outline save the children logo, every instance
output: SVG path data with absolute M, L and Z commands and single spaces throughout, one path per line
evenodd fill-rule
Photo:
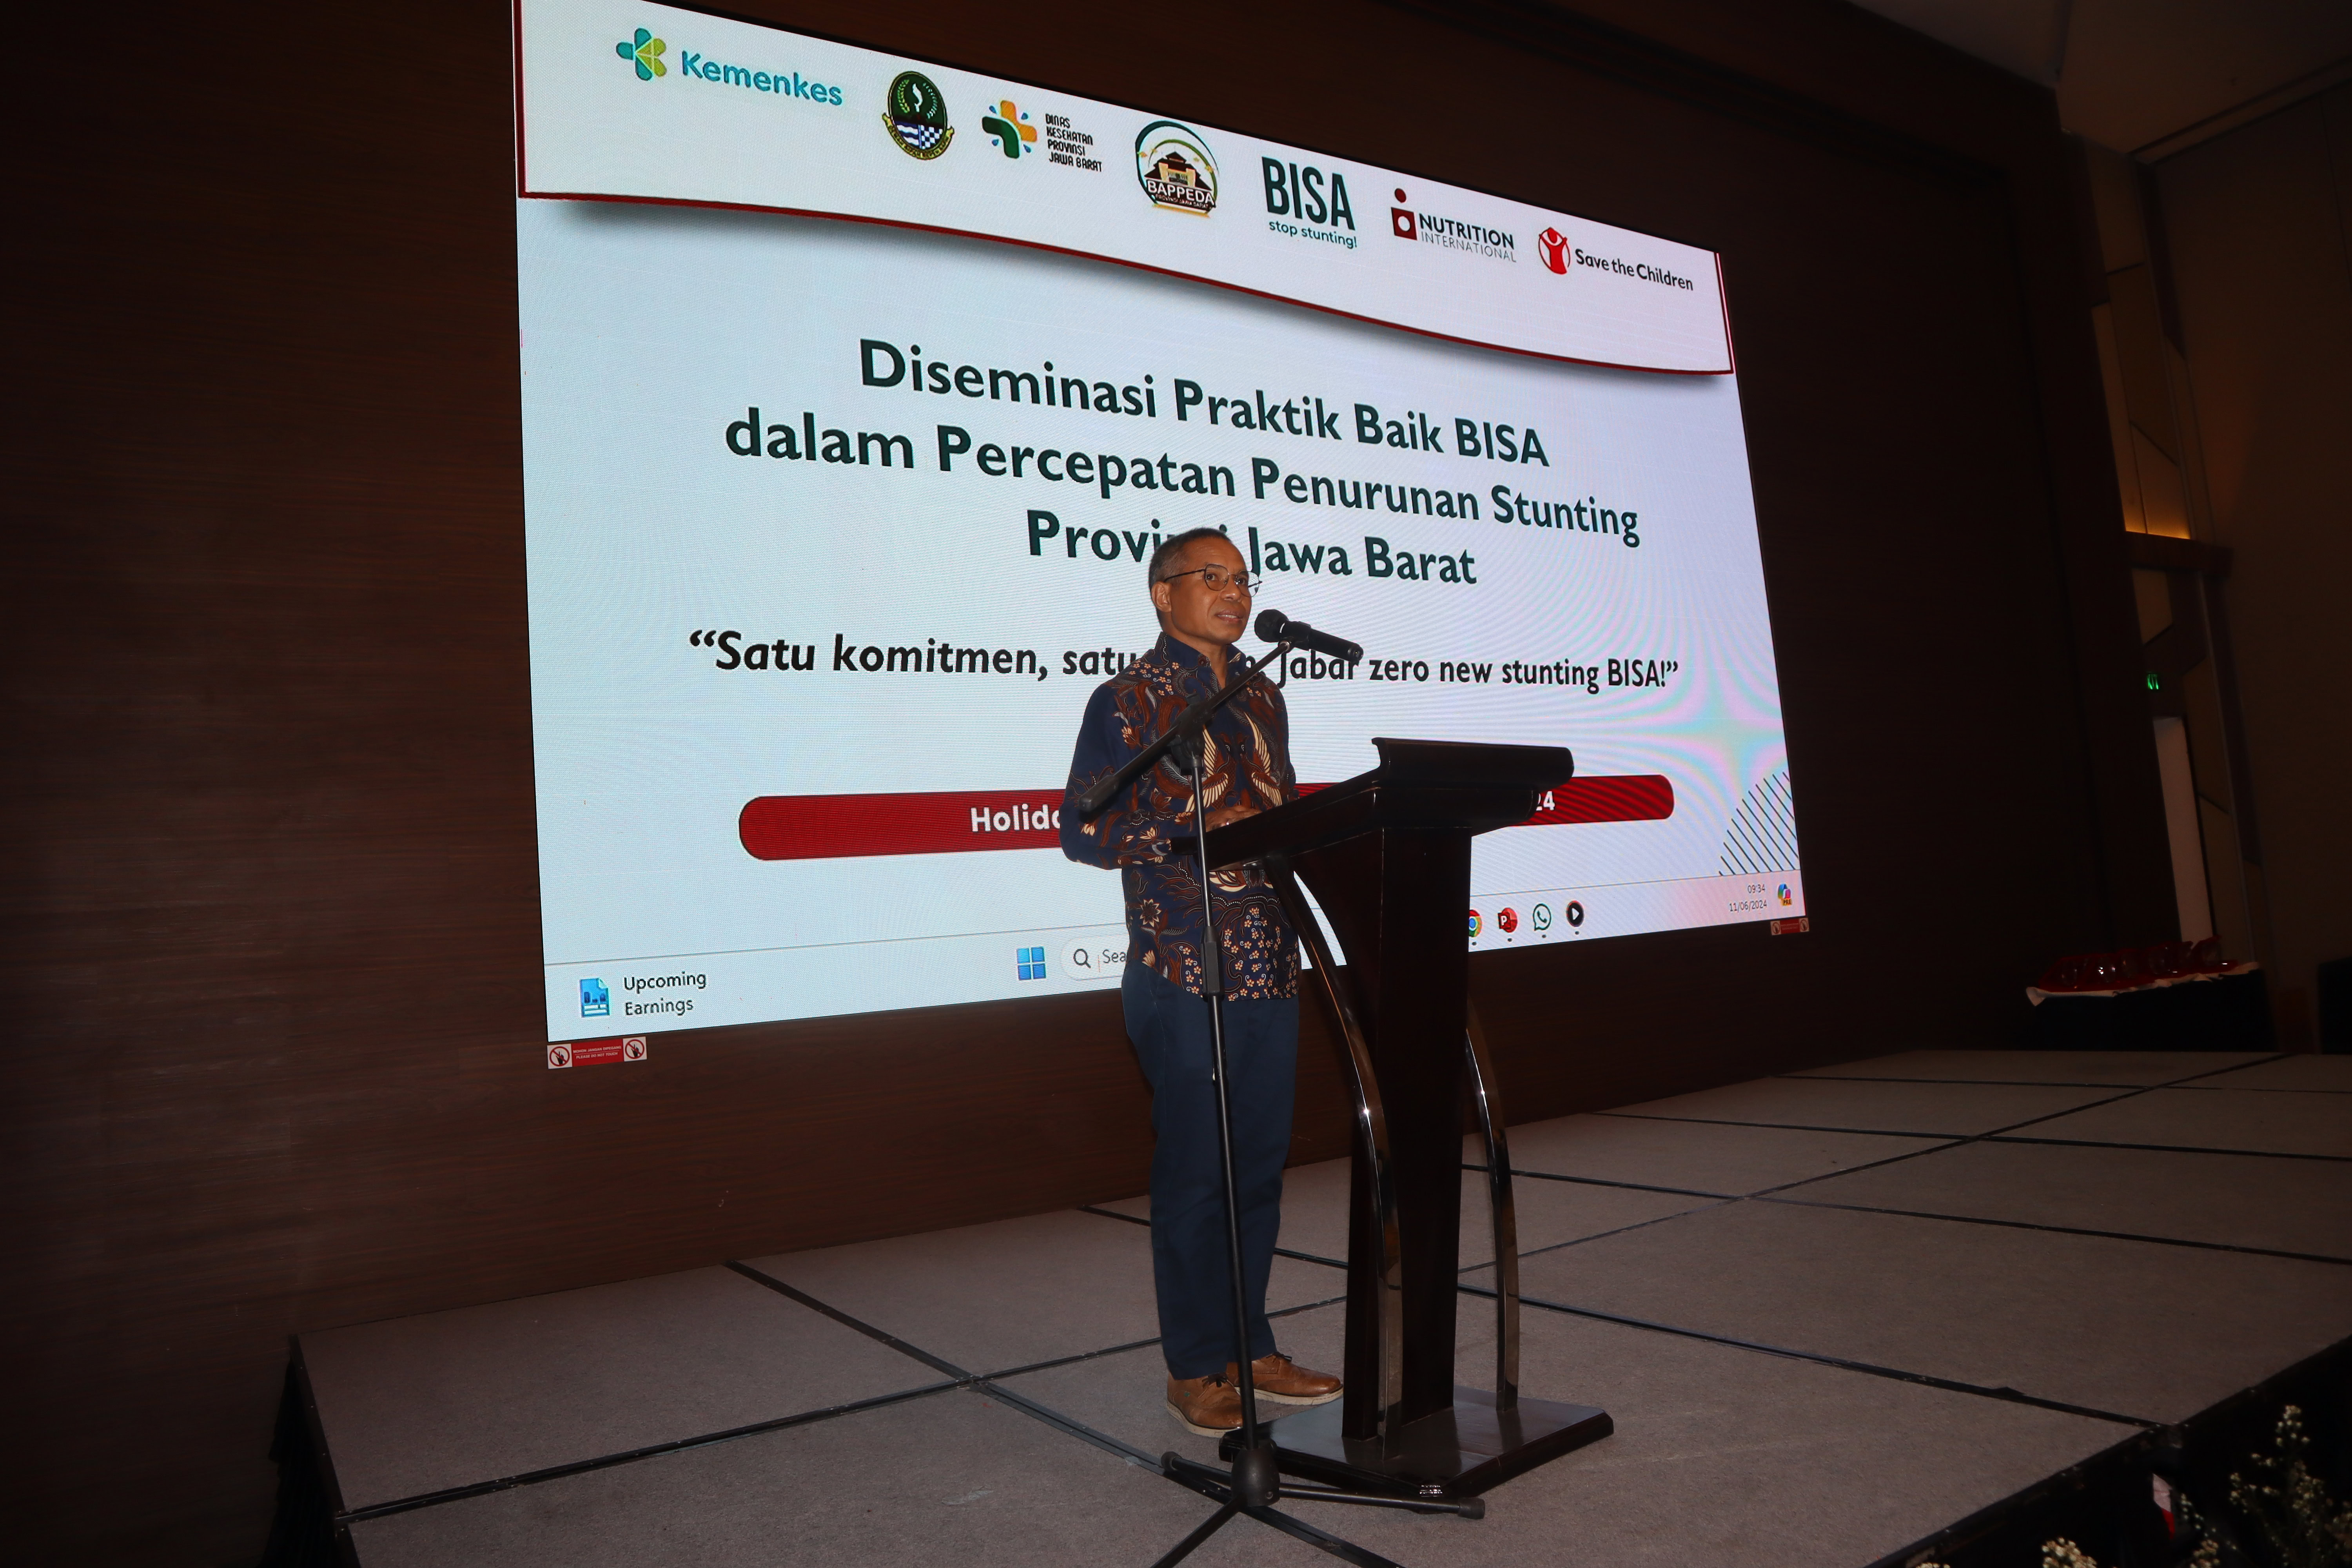
M 904 152 L 918 160 L 929 161 L 946 153 L 954 134 L 942 92 L 929 78 L 919 72 L 908 71 L 895 77 L 887 93 L 883 121 L 893 142 Z
M 1537 237 L 1543 264 L 1549 269 L 1559 275 L 1566 275 L 1569 264 L 1568 253 L 1569 240 L 1555 228 L 1548 227 Z
M 1171 121 L 1157 121 L 1145 126 L 1135 141 L 1139 184 L 1156 207 L 1193 216 L 1209 216 L 1217 202 L 1217 171 L 1204 140 L 1188 127 Z
M 664 40 L 652 35 L 646 28 L 635 29 L 634 39 L 616 42 L 615 50 L 620 58 L 634 61 L 635 74 L 639 79 L 648 81 L 667 74 L 666 66 L 661 58 L 666 47 Z
M 1025 152 L 1032 151 L 1037 140 L 1037 131 L 1030 122 L 1030 116 L 1020 111 L 1012 100 L 1003 100 L 992 111 L 983 116 L 981 125 L 983 132 L 991 138 L 1008 159 L 1018 161 Z

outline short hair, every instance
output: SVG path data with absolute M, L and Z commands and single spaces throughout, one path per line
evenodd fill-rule
M 1164 580 L 1168 574 L 1162 568 L 1197 542 L 1213 539 L 1231 542 L 1229 536 L 1221 529 L 1209 527 L 1197 527 L 1166 538 L 1153 552 L 1150 561 L 1148 586 L 1154 585 Z

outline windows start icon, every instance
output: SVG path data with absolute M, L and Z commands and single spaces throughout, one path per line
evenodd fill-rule
M 1016 966 L 1017 979 L 1022 982 L 1045 979 L 1047 975 L 1045 950 L 1043 946 L 1024 946 L 1016 949 Z

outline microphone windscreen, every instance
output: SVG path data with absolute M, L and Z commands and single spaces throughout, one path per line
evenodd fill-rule
M 1255 635 L 1263 641 L 1273 643 L 1280 641 L 1288 619 L 1281 611 L 1269 608 L 1261 612 L 1256 618 L 1255 625 Z

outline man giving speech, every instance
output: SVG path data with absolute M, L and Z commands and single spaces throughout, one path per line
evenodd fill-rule
M 1168 538 L 1151 555 L 1148 584 L 1162 633 L 1150 651 L 1091 693 L 1076 747 L 1061 817 L 1061 846 L 1073 860 L 1121 870 L 1129 944 L 1121 993 L 1126 1027 L 1154 1096 L 1150 1229 L 1169 1411 L 1194 1434 L 1215 1436 L 1242 1426 L 1207 1007 L 1200 992 L 1206 908 L 1193 860 L 1171 851 L 1171 840 L 1193 834 L 1191 783 L 1173 757 L 1163 760 L 1090 821 L 1081 822 L 1078 797 L 1159 737 L 1193 701 L 1215 692 L 1226 679 L 1228 650 L 1249 625 L 1252 585 L 1239 552 L 1219 530 L 1199 528 Z M 1324 1405 L 1342 1392 L 1339 1378 L 1299 1367 L 1277 1351 L 1265 1309 L 1292 1122 L 1299 965 L 1295 934 L 1263 872 L 1253 865 L 1215 871 L 1215 935 L 1221 957 L 1235 1179 L 1254 1384 L 1259 1398 L 1289 1405 Z M 1258 679 L 1213 717 L 1203 744 L 1203 807 L 1212 828 L 1295 798 L 1284 697 L 1269 680 Z

